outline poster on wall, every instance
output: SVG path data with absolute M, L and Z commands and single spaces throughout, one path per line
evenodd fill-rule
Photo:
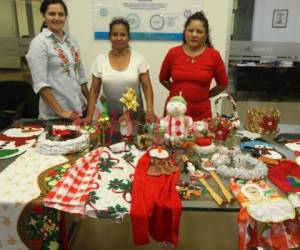
M 93 25 L 94 35 L 95 39 L 108 39 L 109 23 L 116 18 L 124 18 L 129 22 L 131 31 L 131 39 L 138 40 L 182 40 L 182 33 L 185 19 L 194 13 L 203 9 L 203 3 L 199 0 L 137 0 L 92 0 Z

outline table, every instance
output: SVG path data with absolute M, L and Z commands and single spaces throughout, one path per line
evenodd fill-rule
M 201 198 L 189 201 L 183 201 L 183 212 L 181 220 L 180 239 L 178 249 L 198 249 L 202 246 L 205 246 L 205 249 L 237 249 L 237 224 L 232 222 L 236 220 L 240 206 L 235 202 L 219 207 L 212 201 L 208 198 Z M 100 249 L 93 243 L 87 248 L 86 238 L 92 239 L 94 236 L 97 241 L 103 242 L 100 244 L 107 247 L 102 249 L 118 249 L 120 245 L 125 249 L 136 249 L 132 244 L 129 221 L 127 218 L 122 224 L 116 224 L 106 220 L 101 221 L 87 218 L 89 219 L 80 220 L 81 225 L 75 238 L 72 243 L 72 249 Z M 293 125 L 281 125 L 281 132 L 300 132 L 300 127 Z M 11 163 L 14 159 L 1 160 L 1 172 L 7 165 Z M 285 154 L 289 157 L 292 157 L 292 152 L 285 148 L 280 147 L 281 152 Z M 154 243 L 143 249 L 160 249 L 161 245 Z M 103 231 L 103 235 L 99 235 L 99 231 Z M 108 236 L 106 232 L 114 232 Z M 217 238 L 212 237 L 212 231 Z M 209 180 L 212 185 L 215 185 L 213 181 Z

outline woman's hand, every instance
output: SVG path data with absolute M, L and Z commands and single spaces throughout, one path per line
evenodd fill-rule
M 159 121 L 159 120 L 155 113 L 153 112 L 155 111 L 147 111 L 145 117 L 146 124 L 147 123 L 158 123 Z
M 59 111 L 59 116 L 62 118 L 67 119 L 74 120 L 78 118 L 77 114 L 73 111 L 68 110 L 64 110 L 60 112 Z
M 91 124 L 92 120 L 92 117 L 88 115 L 86 117 L 82 119 L 82 124 L 87 126 Z

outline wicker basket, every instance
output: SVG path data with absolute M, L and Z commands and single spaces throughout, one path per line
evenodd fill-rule
M 233 128 L 238 128 L 240 125 L 240 121 L 238 116 L 238 112 L 237 105 L 233 97 L 230 93 L 223 93 L 218 96 L 218 97 L 215 101 L 215 105 L 216 107 L 221 99 L 225 99 L 225 100 L 229 101 L 232 106 L 233 113 L 231 114 L 219 114 L 218 112 L 216 113 L 217 117 L 220 117 L 225 118 L 225 119 L 230 121 L 232 125 Z
M 247 120 L 244 128 L 250 131 L 262 134 L 275 134 L 279 132 L 279 128 L 278 126 L 279 122 L 280 112 L 279 110 L 275 108 L 257 107 L 252 107 L 248 109 L 247 114 Z
M 234 130 L 240 126 L 240 121 L 238 115 L 237 106 L 235 101 L 230 93 L 221 93 L 215 101 L 215 105 L 218 105 L 219 101 L 223 99 L 229 101 L 232 106 L 233 113 L 231 114 L 222 114 L 216 113 L 217 117 L 207 119 L 209 131 L 213 133 L 214 135 L 214 139 L 217 141 L 226 141 L 227 139 L 231 139 L 234 133 Z

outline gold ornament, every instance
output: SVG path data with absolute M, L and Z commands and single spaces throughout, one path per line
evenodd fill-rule
M 137 99 L 136 94 L 134 89 L 130 88 L 127 87 L 127 90 L 120 99 L 120 102 L 122 102 L 128 110 L 133 109 L 131 110 L 136 111 L 139 106 L 139 105 L 136 99 Z

